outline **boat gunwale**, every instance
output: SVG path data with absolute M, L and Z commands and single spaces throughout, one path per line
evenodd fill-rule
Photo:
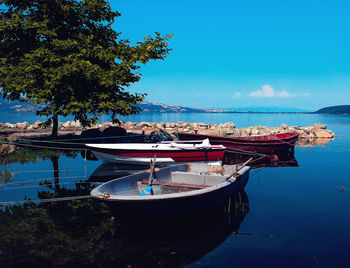
M 101 200 L 114 202 L 119 201 L 123 202 L 124 201 L 133 202 L 148 201 L 167 200 L 171 200 L 185 198 L 193 196 L 193 197 L 207 193 L 212 192 L 215 190 L 222 189 L 240 181 L 241 177 L 245 175 L 250 170 L 250 166 L 246 166 L 237 172 L 238 175 L 235 180 L 229 179 L 228 180 L 226 176 L 222 176 L 224 181 L 208 187 L 201 189 L 197 189 L 184 192 L 156 195 L 140 196 L 142 195 L 128 195 L 130 196 L 115 195 L 108 193 L 108 198 L 104 197 L 103 193 L 99 194 L 95 194 L 102 185 L 101 185 L 93 189 L 90 194 L 92 197 Z M 112 180 L 105 183 L 103 185 L 106 185 L 114 181 L 119 180 L 129 179 L 127 178 L 135 175 L 146 172 L 144 171 L 139 173 L 124 177 Z
M 300 133 L 289 132 L 285 133 L 281 133 L 266 135 L 257 136 L 241 137 L 227 137 L 212 135 L 205 134 L 189 133 L 180 132 L 176 134 L 191 137 L 198 137 L 198 140 L 203 139 L 199 137 L 203 137 L 208 138 L 212 142 L 218 143 L 221 142 L 231 143 L 248 144 L 258 145 L 259 144 L 273 145 L 282 144 L 290 142 L 294 143 L 297 139 Z

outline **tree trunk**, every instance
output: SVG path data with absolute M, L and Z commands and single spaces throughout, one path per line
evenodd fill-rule
M 51 160 L 53 165 L 54 175 L 54 186 L 55 184 L 54 190 L 56 194 L 59 194 L 60 189 L 59 174 L 59 162 L 58 164 L 59 157 L 57 156 L 51 156 Z
M 58 131 L 58 115 L 53 115 L 52 121 L 53 123 L 52 129 L 52 133 L 51 136 L 53 137 L 57 137 Z

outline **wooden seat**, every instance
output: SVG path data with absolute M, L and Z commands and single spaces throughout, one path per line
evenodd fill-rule
M 209 185 L 189 184 L 187 183 L 178 183 L 162 181 L 154 180 L 156 181 L 152 181 L 152 185 L 156 185 L 170 187 L 186 188 L 191 189 L 203 189 L 211 186 Z M 148 184 L 148 182 L 147 180 L 143 180 L 139 182 L 142 184 Z

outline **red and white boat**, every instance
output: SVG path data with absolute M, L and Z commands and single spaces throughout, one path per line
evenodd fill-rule
M 207 135 L 203 134 L 181 133 L 176 133 L 176 136 L 182 141 L 192 141 L 198 140 L 209 139 L 211 144 L 218 144 L 222 145 L 226 147 L 228 152 L 232 152 L 236 153 L 243 152 L 255 152 L 268 154 L 272 154 L 276 152 L 283 151 L 290 151 L 294 150 L 294 145 L 298 138 L 299 134 L 297 133 L 284 133 L 269 135 L 260 136 L 240 137 L 226 137 Z
M 156 154 L 157 164 L 167 164 L 177 162 L 192 162 L 215 161 L 222 161 L 226 147 L 219 145 L 211 145 L 208 139 L 204 139 L 202 143 L 187 143 L 174 141 L 165 143 L 126 143 L 104 144 L 86 144 L 87 148 L 92 151 L 97 158 L 106 163 L 126 163 L 149 164 L 153 159 Z

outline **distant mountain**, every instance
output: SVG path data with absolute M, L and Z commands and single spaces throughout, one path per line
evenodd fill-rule
M 40 108 L 45 107 L 42 105 L 34 105 L 33 103 L 29 102 L 23 102 L 23 103 L 19 101 L 10 101 L 1 99 L 0 104 L 0 112 L 35 112 Z
M 258 107 L 236 108 L 219 109 L 209 108 L 195 108 L 165 104 L 158 103 L 152 102 L 141 102 L 136 105 L 141 108 L 142 112 L 147 113 L 311 113 L 307 110 L 292 108 L 270 107 Z M 21 113 L 26 112 L 30 112 L 34 113 L 40 108 L 44 107 L 44 105 L 34 105 L 30 102 L 9 101 L 0 99 L 0 112 L 16 112 Z M 313 113 L 345 114 L 350 114 L 350 105 L 344 105 L 340 106 L 335 106 L 323 108 Z
M 323 108 L 315 112 L 315 113 L 330 114 L 350 114 L 350 105 L 341 105 L 337 106 L 332 106 Z
M 157 103 L 151 102 L 141 102 L 136 105 L 141 108 L 142 112 L 161 113 L 201 113 L 206 112 L 204 113 L 227 112 L 231 112 L 223 110 L 216 109 L 194 108 L 164 104 Z M 39 105 L 34 105 L 30 102 L 27 103 L 23 102 L 16 101 L 0 100 L 0 112 L 36 112 L 38 109 L 43 107 L 43 105 L 37 106 Z
M 167 104 L 163 104 L 152 102 L 141 102 L 136 105 L 141 108 L 143 112 L 150 112 L 155 113 L 153 112 L 168 113 L 181 113 L 179 112 L 188 113 L 201 113 L 205 112 L 210 113 L 214 113 L 218 112 L 220 113 L 225 112 L 229 112 L 231 111 L 224 110 L 205 108 L 193 108 L 180 106 L 176 106 Z
M 252 112 L 257 113 L 255 112 L 261 113 L 265 113 L 263 112 L 270 113 L 306 113 L 313 112 L 310 110 L 296 108 L 282 107 L 278 107 L 270 106 L 268 107 L 246 107 L 228 108 L 224 108 L 224 110 L 226 110 L 238 112 Z

